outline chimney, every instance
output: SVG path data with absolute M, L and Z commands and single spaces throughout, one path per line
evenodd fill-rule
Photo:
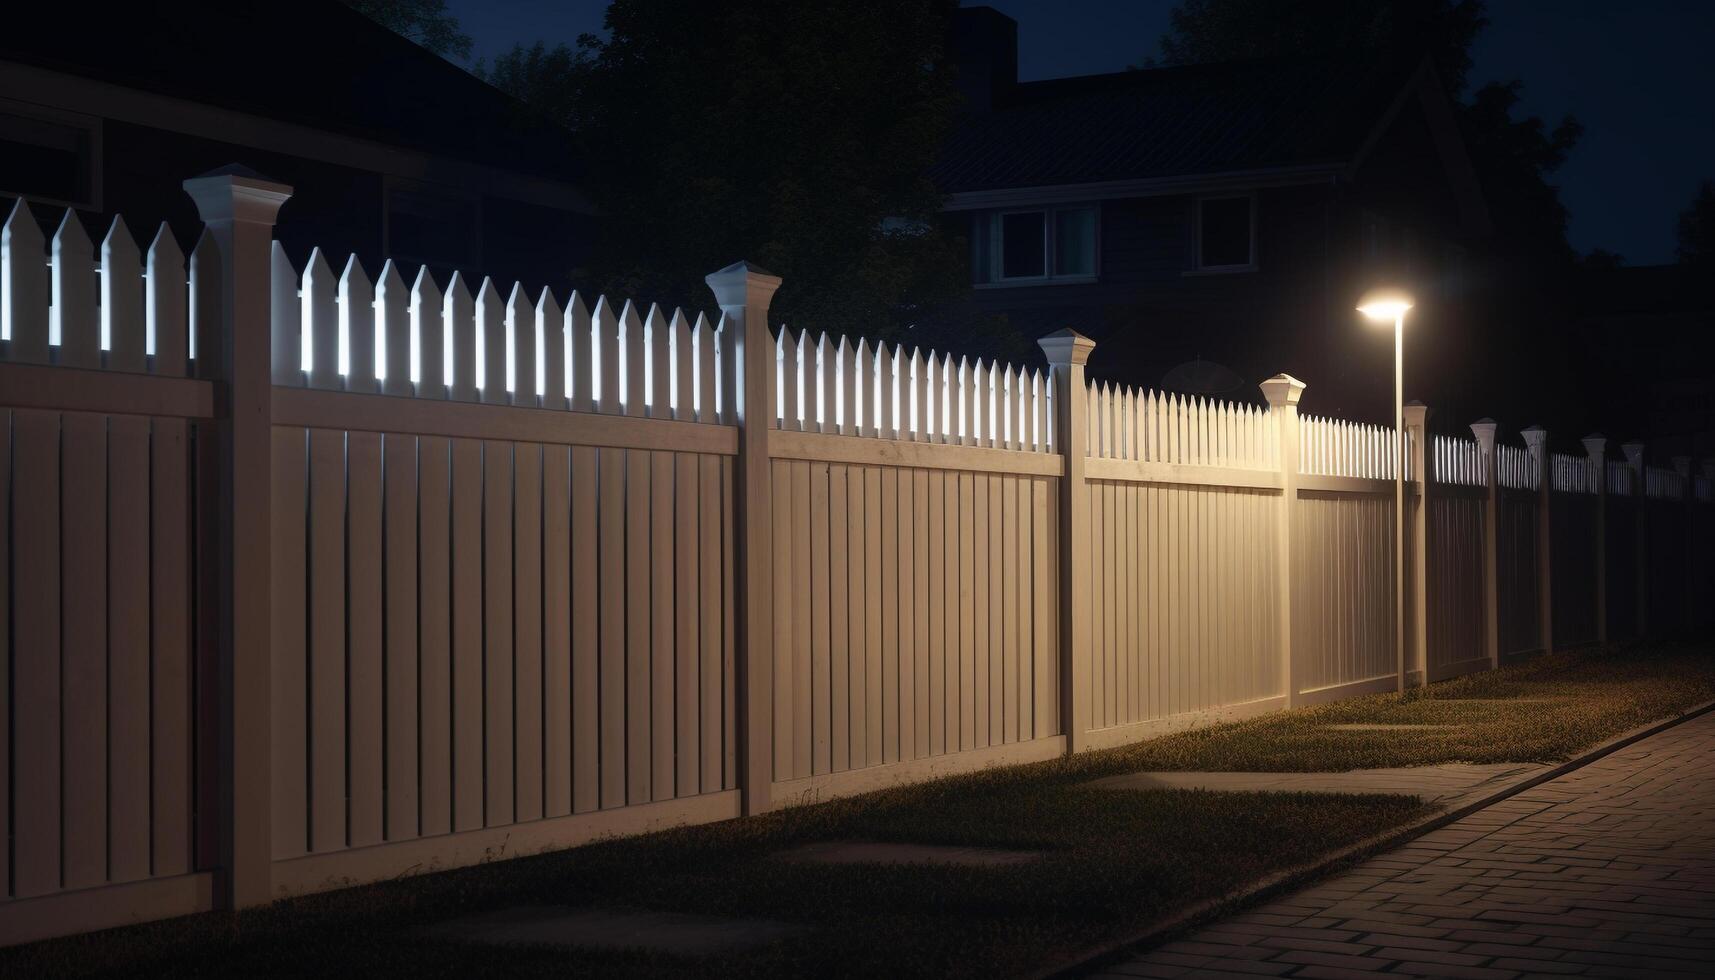
M 983 111 L 993 108 L 1017 83 L 1017 22 L 989 6 L 959 7 L 955 12 L 949 53 L 957 72 L 957 85 L 970 110 Z

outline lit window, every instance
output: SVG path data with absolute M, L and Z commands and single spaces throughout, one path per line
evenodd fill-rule
M 974 275 L 976 282 L 991 284 L 1020 284 L 1062 280 L 1089 280 L 1097 274 L 1098 228 L 1097 213 L 1095 207 L 1077 207 L 992 213 L 974 229 Z
M 1207 198 L 1198 201 L 1197 248 L 1197 268 L 1207 270 L 1237 270 L 1253 268 L 1255 264 L 1254 221 L 1254 198 L 1247 196 Z

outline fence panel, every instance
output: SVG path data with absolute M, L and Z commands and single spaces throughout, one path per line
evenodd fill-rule
M 1597 556 L 1596 541 L 1599 500 L 1590 484 L 1586 492 L 1554 492 L 1550 507 L 1551 545 L 1550 549 L 1553 614 L 1553 639 L 1558 648 L 1594 643 L 1598 638 L 1597 597 Z
M 1539 650 L 1542 641 L 1539 597 L 1538 552 L 1540 525 L 1538 518 L 1538 496 L 1535 491 L 1502 489 L 1500 495 L 1497 534 L 1497 599 L 1501 656 Z
M 66 211 L 49 243 L 28 206 L 19 202 L 0 231 L 0 611 L 0 838 L 10 843 L 0 850 L 0 943 L 64 930 L 68 921 L 110 925 L 116 885 L 168 915 L 212 907 L 212 877 L 198 872 L 197 809 L 206 803 L 195 716 L 213 692 L 198 691 L 198 671 L 213 661 L 196 627 L 199 544 L 214 527 L 212 502 L 196 502 L 192 490 L 212 462 L 198 457 L 199 430 L 214 414 L 212 384 L 188 378 L 191 316 L 208 317 L 209 283 L 192 281 L 210 262 L 206 238 L 190 268 L 165 225 L 144 252 L 118 217 L 95 247 L 76 214 Z
M 1293 578 L 1293 654 L 1299 663 L 1305 692 L 1317 692 L 1370 682 L 1379 688 L 1396 683 L 1398 667 L 1395 639 L 1394 501 L 1389 496 L 1304 491 L 1294 507 Z

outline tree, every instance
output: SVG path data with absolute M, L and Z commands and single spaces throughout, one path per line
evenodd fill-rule
M 1680 263 L 1692 267 L 1715 269 L 1715 180 L 1706 179 L 1701 182 L 1697 195 L 1679 215 L 1677 227 L 1677 256 Z
M 940 195 L 926 174 L 949 126 L 956 96 L 942 51 L 953 0 L 878 0 L 872 3 L 822 5 L 780 0 L 711 4 L 689 0 L 616 0 L 606 12 L 607 40 L 586 35 L 573 47 L 518 46 L 482 69 L 483 77 L 574 131 L 588 162 L 588 186 L 604 216 L 594 264 L 584 275 L 612 291 L 666 303 L 707 306 L 704 274 L 746 258 L 784 277 L 773 306 L 777 319 L 796 327 L 869 336 L 897 336 L 937 303 L 964 287 L 960 247 L 939 230 Z
M 469 58 L 473 39 L 461 31 L 457 20 L 447 9 L 445 0 L 343 0 L 348 6 L 435 54 L 464 60 Z

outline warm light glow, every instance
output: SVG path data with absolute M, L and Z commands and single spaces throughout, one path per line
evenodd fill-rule
M 1392 290 L 1376 290 L 1364 296 L 1356 309 L 1371 320 L 1380 323 L 1393 323 L 1413 306 L 1411 298 L 1405 293 Z

